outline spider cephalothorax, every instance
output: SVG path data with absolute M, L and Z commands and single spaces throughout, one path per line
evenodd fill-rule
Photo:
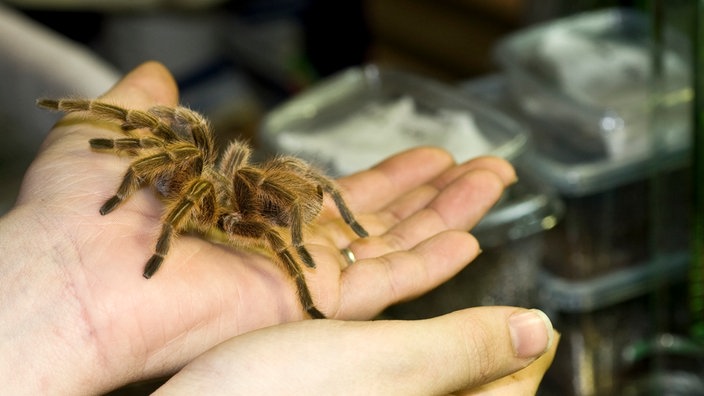
M 208 122 L 198 113 L 183 107 L 154 107 L 146 111 L 125 109 L 102 101 L 83 99 L 40 99 L 38 106 L 65 112 L 86 112 L 102 119 L 119 122 L 124 136 L 116 139 L 100 138 L 89 139 L 90 146 L 95 150 L 109 151 L 134 157 L 115 194 L 100 207 L 100 213 L 105 216 L 143 186 L 152 186 L 164 200 L 166 207 L 162 219 L 162 226 L 153 254 L 147 262 L 143 275 L 148 279 L 158 270 L 169 250 L 175 235 L 185 231 L 197 231 L 204 235 L 222 232 L 230 243 L 237 245 L 250 241 L 269 248 L 294 280 L 303 306 L 312 317 L 320 318 L 325 316 L 314 306 L 300 263 L 312 268 L 316 265 L 303 244 L 303 229 L 320 214 L 325 192 L 331 196 L 346 223 L 362 238 L 368 233 L 359 225 L 348 208 L 334 182 L 300 159 L 292 157 L 276 157 L 258 166 L 250 163 L 251 151 L 247 143 L 232 141 L 219 160 Z M 291 245 L 297 254 L 288 250 Z

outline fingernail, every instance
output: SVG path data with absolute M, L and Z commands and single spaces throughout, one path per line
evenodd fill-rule
M 509 329 L 515 355 L 520 358 L 531 358 L 540 356 L 548 350 L 552 344 L 553 334 L 553 327 L 551 322 L 547 315 L 538 309 L 533 309 L 514 314 L 509 319 Z

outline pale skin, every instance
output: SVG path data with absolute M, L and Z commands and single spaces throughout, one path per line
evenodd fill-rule
M 292 283 L 274 260 L 255 252 L 213 244 L 191 235 L 178 238 L 159 272 L 147 281 L 141 274 L 158 232 L 162 205 L 151 190 L 143 189 L 109 215 L 101 216 L 97 211 L 118 185 L 130 159 L 89 150 L 89 138 L 118 136 L 113 126 L 72 115 L 63 119 L 49 134 L 25 177 L 16 206 L 0 220 L 0 323 L 0 379 L 7 394 L 99 394 L 137 380 L 177 373 L 159 392 L 167 394 L 249 394 L 275 394 L 284 384 L 288 394 L 445 394 L 465 389 L 464 394 L 533 394 L 553 356 L 557 343 L 550 325 L 533 311 L 510 307 L 475 308 L 420 322 L 369 321 L 390 304 L 419 295 L 448 279 L 479 254 L 479 245 L 468 231 L 516 178 L 512 167 L 501 159 L 486 157 L 456 165 L 442 149 L 422 148 L 399 154 L 370 169 L 339 181 L 348 204 L 372 236 L 361 240 L 351 233 L 330 203 L 304 238 L 319 267 L 305 273 L 317 306 L 330 320 L 306 320 Z M 173 78 L 162 65 L 151 62 L 138 67 L 101 98 L 129 108 L 146 109 L 157 104 L 176 106 L 179 97 Z M 359 260 L 349 267 L 338 250 L 348 246 Z

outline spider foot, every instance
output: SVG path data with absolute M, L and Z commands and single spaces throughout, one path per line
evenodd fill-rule
M 310 306 L 306 308 L 306 312 L 310 315 L 312 319 L 325 319 L 326 317 L 323 313 L 318 310 L 315 306 Z
M 145 267 L 143 275 L 145 279 L 150 279 L 153 275 L 160 267 L 164 259 L 164 257 L 157 254 L 154 254 L 148 261 Z
M 37 100 L 37 106 L 49 109 L 56 110 L 59 108 L 59 101 L 57 100 L 45 98 L 41 98 Z
M 304 263 L 308 268 L 315 268 L 316 266 L 315 262 L 310 254 L 304 246 L 296 246 L 296 250 L 299 256 Z
M 368 232 L 358 223 L 358 222 L 354 221 L 349 223 L 350 228 L 361 238 L 364 238 L 369 236 Z
M 111 211 L 123 200 L 116 195 L 112 197 L 102 205 L 100 209 L 100 213 L 101 215 L 105 215 L 111 212 Z
M 112 139 L 98 138 L 94 138 L 89 140 L 89 145 L 90 143 L 91 148 L 98 150 L 106 150 L 113 149 L 114 147 L 114 142 Z

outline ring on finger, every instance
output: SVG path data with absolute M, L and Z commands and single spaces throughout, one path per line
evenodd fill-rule
M 350 265 L 355 263 L 356 262 L 356 258 L 353 252 L 348 248 L 344 248 L 340 250 L 340 252 L 347 262 Z

